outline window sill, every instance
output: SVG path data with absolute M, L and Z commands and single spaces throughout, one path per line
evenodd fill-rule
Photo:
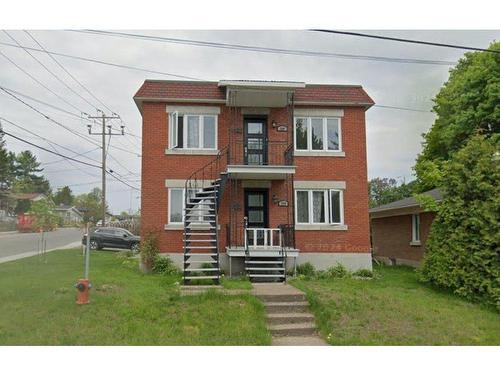
M 307 151 L 295 150 L 294 152 L 294 156 L 304 156 L 333 157 L 345 157 L 345 152 L 341 151 Z
M 421 246 L 421 242 L 419 241 L 411 241 L 410 244 L 410 246 Z
M 334 225 L 326 224 L 296 224 L 295 226 L 295 230 L 312 231 L 344 231 L 348 230 L 348 226 L 339 224 Z
M 219 152 L 219 150 L 199 149 L 165 149 L 165 154 L 168 155 L 217 155 Z
M 165 224 L 164 229 L 165 230 L 184 230 L 184 225 L 182 224 L 172 223 L 170 224 Z
M 172 223 L 170 224 L 165 224 L 164 226 L 164 230 L 184 231 L 184 224 L 180 223 Z M 192 225 L 188 228 L 193 229 L 209 229 L 211 225 L 207 224 L 206 225 L 200 224 L 196 224 L 198 225 Z M 220 224 L 218 227 L 218 230 L 220 230 Z

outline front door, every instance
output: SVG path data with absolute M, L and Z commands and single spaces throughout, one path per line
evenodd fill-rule
M 253 190 L 245 189 L 245 215 L 248 220 L 248 228 L 268 228 L 268 193 L 267 189 L 251 189 Z M 254 244 L 258 246 L 264 245 L 264 231 L 252 231 L 247 231 L 248 241 L 250 245 Z M 256 238 L 254 243 L 254 237 Z
M 244 120 L 245 141 L 244 148 L 244 160 L 246 165 L 267 165 L 267 119 L 263 118 L 249 117 Z

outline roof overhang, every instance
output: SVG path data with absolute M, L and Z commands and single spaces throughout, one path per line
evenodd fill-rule
M 298 88 L 303 88 L 306 86 L 304 82 L 272 81 L 249 81 L 227 80 L 221 80 L 218 84 L 219 87 L 226 87 L 226 105 L 230 106 L 245 107 L 284 107 L 290 103 L 290 95 Z

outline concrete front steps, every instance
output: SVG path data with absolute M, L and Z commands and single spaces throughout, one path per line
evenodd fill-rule
M 262 301 L 266 307 L 268 327 L 272 335 L 272 344 L 275 345 L 327 345 L 317 334 L 315 325 L 314 316 L 310 313 L 308 303 L 304 293 L 288 284 L 280 283 L 258 283 L 254 284 L 252 293 Z

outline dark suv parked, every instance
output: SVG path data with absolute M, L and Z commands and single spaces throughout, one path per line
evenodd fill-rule
M 90 234 L 90 246 L 91 250 L 106 248 L 119 248 L 130 249 L 135 252 L 139 252 L 140 238 L 141 237 L 133 235 L 130 231 L 121 228 L 107 227 L 101 227 L 103 228 L 98 228 Z M 83 235 L 82 244 L 86 246 L 86 235 Z

